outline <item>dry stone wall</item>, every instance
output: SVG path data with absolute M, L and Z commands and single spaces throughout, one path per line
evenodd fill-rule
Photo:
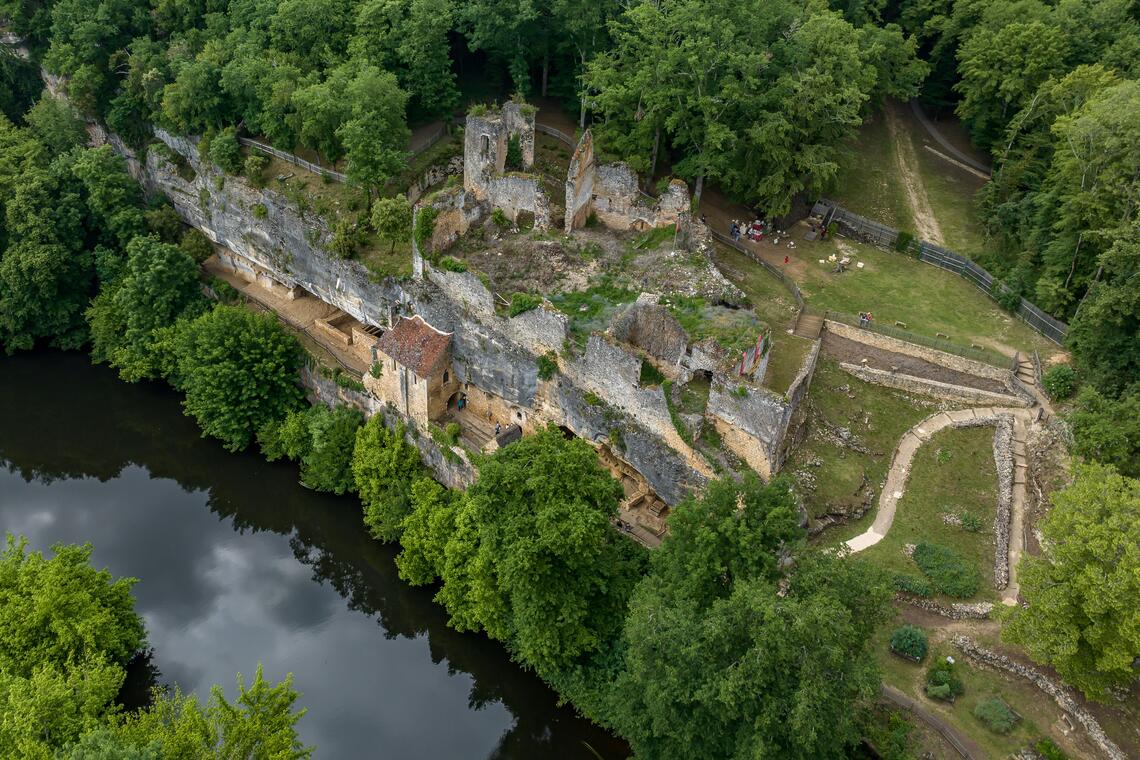
M 998 368 L 987 364 L 866 330 L 832 320 L 825 320 L 826 329 L 838 336 L 896 353 L 910 356 L 954 370 L 997 381 L 1009 385 L 1011 374 L 1011 370 Z
M 1007 406 L 1029 406 L 1030 404 L 1020 395 L 1016 396 L 931 380 L 907 374 L 888 371 L 845 362 L 840 364 L 841 368 L 850 374 L 864 381 L 909 392 L 962 403 Z

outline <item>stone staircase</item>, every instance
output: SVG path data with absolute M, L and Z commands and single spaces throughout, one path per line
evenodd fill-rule
M 474 451 L 483 451 L 486 446 L 494 437 L 494 425 L 477 415 L 452 411 L 447 416 L 443 422 L 444 428 L 448 422 L 457 422 L 460 426 L 460 438 L 466 444 L 468 448 Z
M 802 311 L 798 319 L 793 334 L 800 337 L 812 340 L 818 339 L 823 326 L 824 319 L 822 315 L 808 313 L 807 311 Z
M 1032 388 L 1036 383 L 1036 379 L 1034 367 L 1032 359 L 1020 352 L 1016 355 L 1017 365 L 1016 375 L 1019 381 Z

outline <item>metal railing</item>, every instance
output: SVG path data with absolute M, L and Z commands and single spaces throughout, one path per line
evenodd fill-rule
M 907 252 L 915 255 L 919 260 L 957 274 L 994 299 L 995 286 L 1005 295 L 1011 291 L 1005 284 L 997 280 L 986 270 L 965 256 L 927 241 L 915 239 L 908 244 Z M 897 230 L 848 211 L 828 199 L 822 199 L 818 202 L 830 208 L 830 220 L 837 224 L 842 234 L 885 248 L 893 249 L 899 234 Z M 1026 299 L 1021 298 L 1016 312 L 1031 328 L 1057 344 L 1063 343 L 1068 331 L 1068 325 L 1048 314 Z
M 242 145 L 256 149 L 314 173 L 345 184 L 348 180 L 346 175 L 314 164 L 295 155 L 245 137 L 239 137 L 238 141 Z
M 1003 369 L 1009 369 L 1010 358 L 996 351 L 962 346 L 939 338 L 930 337 L 874 321 L 865 321 L 852 314 L 827 310 L 825 318 L 865 330 L 954 355 L 980 362 Z
M 535 125 L 535 131 L 543 133 L 554 137 L 562 142 L 569 147 L 572 152 L 576 148 L 577 142 L 573 137 L 553 127 L 536 122 Z

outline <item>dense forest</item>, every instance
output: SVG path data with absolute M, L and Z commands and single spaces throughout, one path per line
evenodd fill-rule
M 296 459 L 307 486 L 334 492 L 356 491 L 376 539 L 401 543 L 400 574 L 412 584 L 434 584 L 455 628 L 486 632 L 591 717 L 626 737 L 640 755 L 652 757 L 840 757 L 865 733 L 863 705 L 879 686 L 867 642 L 889 608 L 890 586 L 872 566 L 810 548 L 787 482 L 718 481 L 677 508 L 665 545 L 649 557 L 610 529 L 619 495 L 590 447 L 549 430 L 501 450 L 481 466 L 480 481 L 465 493 L 448 492 L 429 479 L 403 435 L 348 409 L 307 408 L 294 381 L 303 357 L 297 342 L 271 319 L 206 300 L 198 266 L 212 249 L 160 199 L 148 203 L 110 147 L 88 148 L 83 119 L 97 119 L 138 147 L 150 142 L 152 126 L 204 137 L 215 162 L 238 169 L 234 135 L 245 134 L 342 164 L 353 183 L 376 189 L 404 167 L 410 127 L 453 115 L 467 103 L 519 95 L 553 98 L 596 134 L 600 152 L 629 161 L 646 178 L 681 175 L 699 196 L 707 183 L 772 214 L 825 190 L 835 177 L 849 138 L 884 99 L 917 97 L 933 111 L 957 114 L 995 164 L 978 206 L 998 246 L 985 263 L 1017 290 L 1071 324 L 1069 343 L 1084 388 L 1070 420 L 1078 453 L 1140 476 L 1140 99 L 1137 7 L 1121 0 L 917 0 L 895 3 L 690 0 L 527 0 L 0 0 L 0 20 L 29 46 L 31 61 L 0 47 L 0 344 L 9 353 L 42 345 L 89 350 L 128 381 L 163 378 L 185 394 L 185 411 L 234 451 L 257 443 L 267 457 Z M 1065 661 L 1065 628 L 1043 644 L 1041 620 L 1022 618 L 1025 647 L 1095 693 L 1130 681 L 1116 628 L 1100 638 L 1117 655 L 1105 676 L 1094 652 Z M 1136 482 L 1097 468 L 1069 498 L 1075 515 L 1090 503 L 1137 505 Z M 94 726 L 118 726 L 115 740 L 141 747 L 148 738 L 103 715 L 107 700 L 41 750 L 48 757 Z M 68 101 L 42 96 L 39 65 L 62 79 Z M 13 567 L 33 562 L 19 545 L 4 560 Z M 5 678 L 31 679 L 30 670 L 4 663 Z M 1042 588 L 1050 588 L 1049 566 L 1035 570 Z M 1071 561 L 1085 569 L 1100 560 L 1084 554 Z M 40 742 L 31 722 L 20 741 Z

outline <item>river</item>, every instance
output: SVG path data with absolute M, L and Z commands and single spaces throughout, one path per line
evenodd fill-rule
M 27 536 L 33 548 L 48 552 L 54 542 L 94 544 L 93 562 L 119 576 L 135 576 L 136 610 L 144 617 L 159 681 L 205 697 L 214 682 L 234 696 L 236 672 L 251 675 L 259 662 L 274 682 L 292 672 L 307 714 L 298 725 L 303 742 L 316 746 L 316 758 L 624 758 L 625 744 L 556 703 L 554 692 L 510 661 L 503 649 L 483 636 L 453 632 L 430 589 L 414 589 L 398 579 L 393 561 L 396 550 L 373 541 L 362 526 L 358 500 L 318 494 L 299 486 L 293 464 L 264 462 L 257 453 L 229 454 L 215 441 L 202 439 L 194 422 L 182 415 L 178 394 L 159 383 L 127 384 L 80 353 L 45 352 L 0 358 L 0 523 L 6 531 Z

